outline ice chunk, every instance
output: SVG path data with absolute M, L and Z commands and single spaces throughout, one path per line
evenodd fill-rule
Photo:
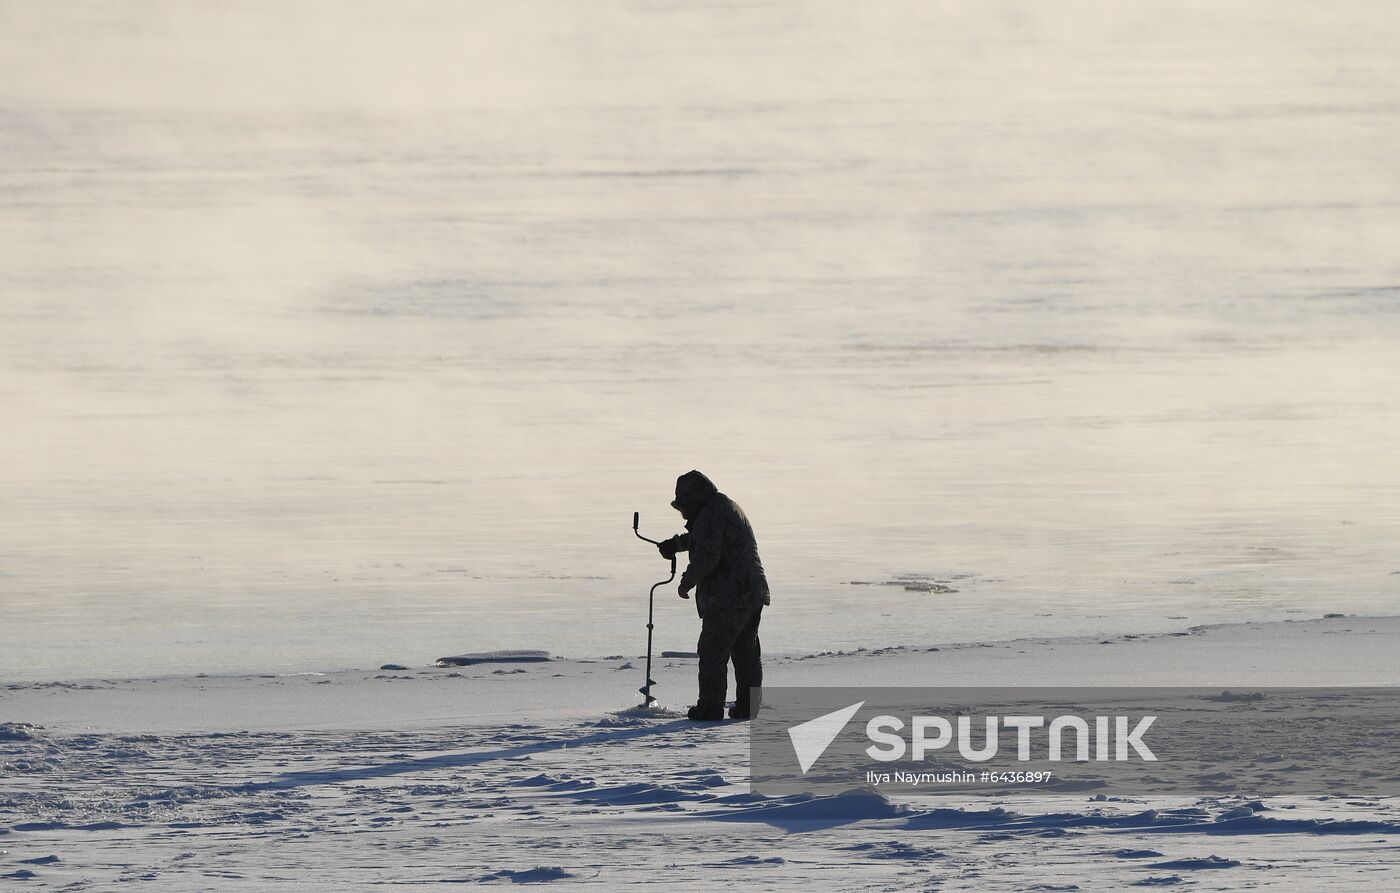
M 465 666 L 486 663 L 503 663 L 544 662 L 552 659 L 548 651 L 536 650 L 502 650 L 500 651 L 477 652 L 439 658 L 436 662 L 438 667 Z

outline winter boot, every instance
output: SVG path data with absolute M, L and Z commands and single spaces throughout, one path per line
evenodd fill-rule
M 724 715 L 722 705 L 715 705 L 705 701 L 701 701 L 688 709 L 688 718 L 693 721 L 721 721 Z
M 749 720 L 756 712 L 757 703 L 751 703 L 750 688 L 742 685 L 734 703 L 729 709 L 728 714 L 732 720 Z

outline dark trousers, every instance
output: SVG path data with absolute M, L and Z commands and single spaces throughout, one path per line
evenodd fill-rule
M 699 663 L 699 704 L 723 707 L 727 688 L 728 665 L 732 658 L 736 679 L 736 706 L 742 712 L 749 712 L 750 688 L 762 686 L 761 648 L 758 632 L 763 604 L 740 603 L 709 610 L 702 619 L 702 627 L 697 648 Z

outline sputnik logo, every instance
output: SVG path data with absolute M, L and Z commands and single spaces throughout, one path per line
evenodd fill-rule
M 803 775 L 811 768 L 864 704 L 864 700 L 811 720 L 789 727 L 787 731 Z

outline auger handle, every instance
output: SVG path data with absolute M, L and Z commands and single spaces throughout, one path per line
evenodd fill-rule
M 634 534 L 640 539 L 654 545 L 660 545 L 660 541 L 651 539 L 640 534 L 639 529 L 639 512 L 634 512 L 633 523 L 633 528 Z

